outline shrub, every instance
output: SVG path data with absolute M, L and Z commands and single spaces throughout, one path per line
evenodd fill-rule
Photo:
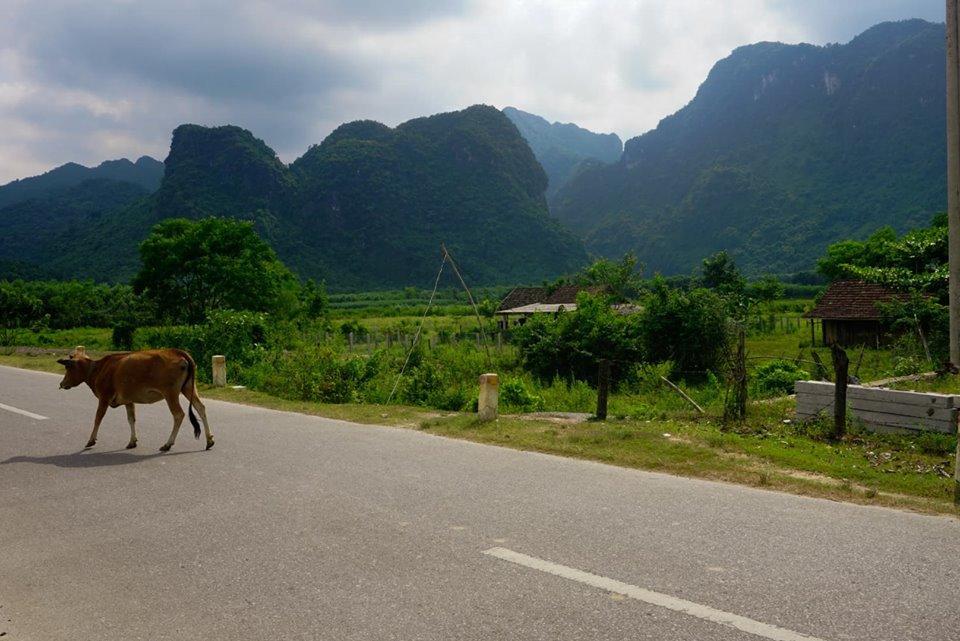
M 764 364 L 757 369 L 754 375 L 754 384 L 757 391 L 763 393 L 790 394 L 794 392 L 795 383 L 800 380 L 810 379 L 810 374 L 791 361 L 785 360 L 774 360 Z
M 177 348 L 187 350 L 196 361 L 201 380 L 211 381 L 211 357 L 217 353 L 227 356 L 228 371 L 232 380 L 243 381 L 243 368 L 255 364 L 270 346 L 284 345 L 282 325 L 270 325 L 265 314 L 254 312 L 239 312 L 222 310 L 210 313 L 206 323 L 199 325 L 182 325 L 141 328 L 134 333 L 133 344 L 135 348 Z
M 688 292 L 670 289 L 662 278 L 654 281 L 652 292 L 644 300 L 639 331 L 645 359 L 652 362 L 671 361 L 674 365 L 673 374 L 688 378 L 703 377 L 709 371 L 716 371 L 721 367 L 727 351 L 728 335 L 726 304 L 720 296 L 706 289 L 698 289 Z
M 632 364 L 641 360 L 639 315 L 622 315 L 612 310 L 606 298 L 581 293 L 577 299 L 577 310 L 573 312 L 561 312 L 555 316 L 537 315 L 514 331 L 514 340 L 520 351 L 524 367 L 541 381 L 551 381 L 556 378 L 596 383 L 598 362 L 602 358 L 613 360 L 612 375 L 615 384 L 631 379 L 634 368 Z
M 120 322 L 113 326 L 111 342 L 114 348 L 120 350 L 132 351 L 134 334 L 136 329 L 132 323 Z
M 499 400 L 504 406 L 518 409 L 524 411 L 535 411 L 543 409 L 543 398 L 530 392 L 521 380 L 516 379 L 512 379 L 504 382 L 500 387 Z

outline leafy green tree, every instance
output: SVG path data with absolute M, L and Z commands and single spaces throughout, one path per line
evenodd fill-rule
M 155 303 L 160 316 L 168 321 L 197 323 L 203 321 L 211 311 L 225 309 L 269 312 L 282 316 L 292 315 L 297 308 L 299 284 L 294 276 L 279 260 L 274 252 L 255 232 L 251 223 L 221 218 L 206 218 L 195 221 L 180 218 L 166 220 L 156 225 L 140 246 L 142 267 L 133 282 L 134 290 Z
M 612 310 L 606 298 L 582 293 L 577 298 L 577 311 L 563 312 L 553 316 L 545 314 L 536 315 L 515 331 L 514 338 L 519 347 L 524 367 L 541 380 L 549 381 L 555 378 L 574 379 L 596 384 L 598 361 L 604 358 L 613 360 L 613 379 L 623 382 L 633 370 L 630 364 L 640 362 L 642 358 L 639 329 L 639 315 L 621 315 Z
M 302 315 L 309 319 L 313 320 L 326 317 L 329 311 L 329 298 L 326 290 L 326 286 L 325 282 L 318 283 L 312 279 L 308 279 L 301 288 L 299 295 Z
M 785 291 L 785 286 L 776 276 L 768 275 L 757 281 L 751 283 L 748 289 L 748 293 L 751 298 L 761 303 L 768 303 L 783 298 Z
M 728 339 L 728 321 L 727 302 L 715 292 L 707 289 L 697 289 L 687 292 L 670 288 L 662 278 L 656 278 L 653 283 L 652 291 L 643 301 L 643 312 L 640 316 L 640 335 L 645 358 L 651 362 L 672 362 L 675 374 L 688 377 L 697 377 L 720 368 L 726 351 Z
M 579 283 L 585 285 L 604 285 L 609 287 L 615 299 L 620 302 L 635 299 L 643 289 L 643 267 L 638 261 L 634 253 L 628 252 L 618 261 L 601 258 L 584 268 L 576 278 Z
M 843 241 L 829 245 L 826 255 L 818 261 L 818 270 L 832 280 L 849 278 L 881 283 L 908 290 L 932 295 L 943 303 L 947 302 L 948 269 L 947 234 L 946 216 L 941 214 L 934 218 L 930 227 L 912 230 L 899 237 L 889 228 L 879 230 L 865 241 Z
M 734 261 L 726 251 L 720 251 L 702 261 L 702 280 L 704 287 L 715 290 L 722 294 L 742 293 L 745 287 L 745 281 Z

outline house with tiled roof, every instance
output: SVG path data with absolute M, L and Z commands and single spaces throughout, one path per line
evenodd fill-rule
M 907 294 L 884 285 L 855 280 L 847 280 L 831 283 L 813 309 L 803 315 L 811 321 L 811 332 L 814 336 L 813 323 L 820 321 L 822 328 L 822 340 L 824 345 L 838 344 L 842 346 L 865 344 L 879 346 L 885 338 L 882 325 L 883 314 L 880 305 L 909 298 Z
M 610 290 L 605 286 L 564 285 L 553 289 L 542 287 L 516 287 L 509 292 L 506 297 L 502 300 L 495 313 L 500 317 L 500 327 L 507 328 L 512 320 L 522 323 L 527 318 L 537 313 L 558 313 L 562 311 L 575 311 L 577 307 L 576 300 L 579 293 L 584 292 L 596 295 Z

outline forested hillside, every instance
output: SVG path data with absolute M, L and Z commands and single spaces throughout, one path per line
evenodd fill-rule
M 944 25 L 913 20 L 877 25 L 846 44 L 821 47 L 764 42 L 739 48 L 715 65 L 691 102 L 677 113 L 664 119 L 655 130 L 627 141 L 622 159 L 614 165 L 590 167 L 577 176 L 553 199 L 552 212 L 586 241 L 588 250 L 612 257 L 634 249 L 651 272 L 686 273 L 713 251 L 727 249 L 747 272 L 807 270 L 832 240 L 861 237 L 886 224 L 900 231 L 923 224 L 945 206 Z
M 616 134 L 598 134 L 571 123 L 550 122 L 539 116 L 511 107 L 507 107 L 502 110 L 516 126 L 529 145 L 548 176 L 547 196 L 549 200 L 577 173 L 585 167 L 599 163 L 613 163 L 619 160 L 624 145 Z
M 0 210 L 0 233 L 32 223 L 36 241 L 29 251 L 13 242 L 0 246 L 0 265 L 21 270 L 39 266 L 47 273 L 55 260 L 56 273 L 112 281 L 128 280 L 137 268 L 137 246 L 153 224 L 165 218 L 225 216 L 250 220 L 283 260 L 303 278 L 325 279 L 332 290 L 430 284 L 440 262 L 440 243 L 445 241 L 473 282 L 485 284 L 537 281 L 573 271 L 587 260 L 581 242 L 549 217 L 544 194 L 548 180 L 530 149 L 511 122 L 496 108 L 476 105 L 465 110 L 412 120 L 392 129 L 368 120 L 343 125 L 287 167 L 264 142 L 239 127 L 182 125 L 174 131 L 163 182 L 155 194 L 94 215 L 81 207 L 65 207 L 61 198 L 29 201 L 30 214 Z M 64 245 L 64 232 L 69 229 L 70 244 Z
M 134 184 L 149 192 L 156 190 L 159 186 L 164 174 L 164 163 L 144 155 L 134 163 L 125 158 L 115 160 L 105 161 L 96 167 L 87 167 L 74 163 L 68 163 L 37 176 L 13 181 L 0 187 L 0 208 L 32 198 L 49 197 L 54 190 L 74 187 L 87 180 L 102 179 Z

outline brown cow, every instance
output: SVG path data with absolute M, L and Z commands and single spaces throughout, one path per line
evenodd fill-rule
M 108 355 L 98 360 L 90 360 L 83 351 L 72 354 L 69 358 L 57 360 L 66 367 L 65 377 L 60 384 L 60 389 L 69 389 L 86 382 L 99 401 L 92 433 L 86 447 L 95 445 L 99 427 L 108 407 L 125 406 L 131 434 L 127 449 L 136 447 L 135 403 L 147 404 L 165 399 L 175 421 L 169 439 L 159 450 L 170 451 L 185 415 L 178 399 L 181 393 L 189 400 L 189 416 L 197 439 L 200 435 L 200 426 L 192 409 L 196 407 L 202 419 L 206 440 L 206 449 L 213 448 L 214 442 L 203 405 L 197 393 L 195 376 L 196 364 L 187 352 L 177 349 L 157 349 Z

